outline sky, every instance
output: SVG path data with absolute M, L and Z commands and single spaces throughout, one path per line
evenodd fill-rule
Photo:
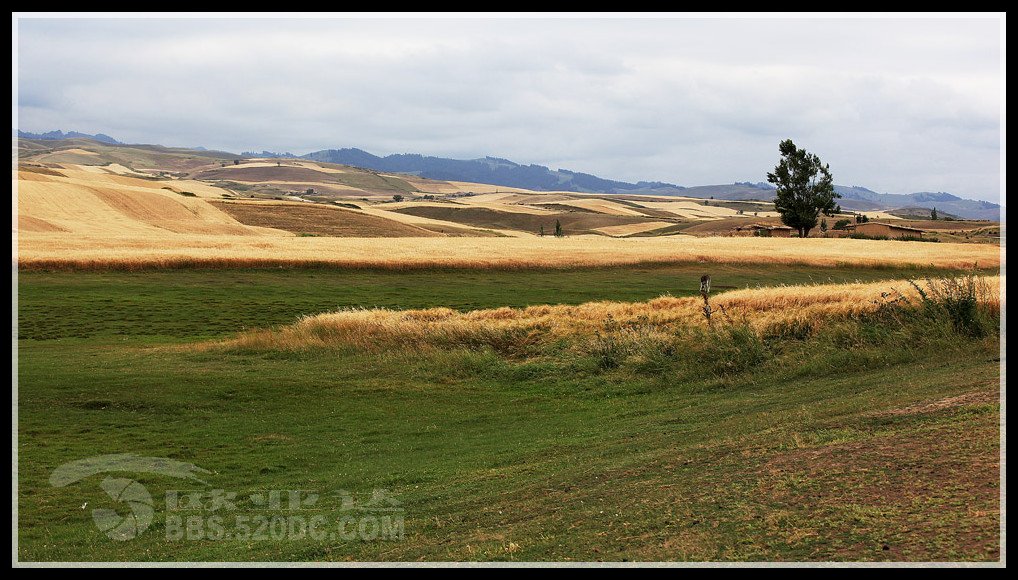
M 17 18 L 17 103 L 12 106 L 20 130 L 102 132 L 126 142 L 243 151 L 287 151 L 300 154 L 323 149 L 357 147 L 378 155 L 406 152 L 465 159 L 492 156 L 628 181 L 661 181 L 688 186 L 764 180 L 779 158 L 778 143 L 788 137 L 829 164 L 837 184 L 864 186 L 879 192 L 947 191 L 963 197 L 1000 202 L 1002 77 L 1000 21 L 996 17 L 942 18 L 689 18 L 670 15 L 650 18 L 591 17 L 295 18 Z

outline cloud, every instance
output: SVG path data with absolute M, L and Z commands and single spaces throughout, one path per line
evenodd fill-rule
M 410 152 L 465 158 L 492 155 L 627 180 L 658 180 L 690 185 L 762 179 L 777 160 L 777 141 L 788 137 L 829 161 L 837 182 L 891 192 L 941 190 L 979 199 L 998 200 L 1001 83 L 999 23 L 993 19 L 711 19 L 435 18 L 403 19 L 21 19 L 18 24 L 19 124 L 24 131 L 60 129 L 107 133 L 125 141 L 239 150 L 285 150 L 300 153 L 326 148 L 358 147 L 380 154 Z

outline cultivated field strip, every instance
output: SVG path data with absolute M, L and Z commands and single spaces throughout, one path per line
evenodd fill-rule
M 462 312 L 447 308 L 416 310 L 350 309 L 304 317 L 295 324 L 276 330 L 249 331 L 236 338 L 217 344 L 231 347 L 282 350 L 329 346 L 354 346 L 364 348 L 414 348 L 422 346 L 523 346 L 563 340 L 578 341 L 588 340 L 602 331 L 610 332 L 625 331 L 634 339 L 656 339 L 687 329 L 706 326 L 701 298 L 664 296 L 645 302 L 590 302 L 578 305 L 542 305 L 519 308 L 506 307 Z M 890 305 L 918 304 L 920 298 L 917 290 L 907 280 L 890 280 L 872 283 L 799 285 L 737 290 L 718 294 L 712 301 L 715 324 L 746 324 L 759 334 L 809 333 L 832 321 L 856 318 Z M 994 313 L 1000 310 L 1000 277 L 980 277 L 975 279 L 981 305 Z M 929 282 L 919 282 L 919 287 L 929 286 Z
M 616 239 L 593 235 L 588 236 L 505 238 L 405 238 L 383 242 L 378 238 L 331 238 L 315 237 L 177 234 L 163 230 L 152 230 L 149 235 L 84 234 L 71 237 L 61 232 L 23 232 L 19 238 L 17 262 L 20 268 L 140 269 L 145 268 L 280 266 L 318 266 L 404 270 L 439 268 L 510 269 L 590 267 L 638 264 L 703 263 L 833 266 L 848 265 L 871 267 L 905 265 L 945 268 L 995 268 L 1001 266 L 1000 248 L 987 244 L 923 244 L 887 240 L 746 238 L 677 236 Z

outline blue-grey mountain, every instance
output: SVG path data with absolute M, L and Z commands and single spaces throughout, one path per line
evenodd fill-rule
M 593 175 L 537 165 L 521 165 L 505 159 L 492 157 L 464 160 L 409 154 L 397 154 L 381 157 L 356 148 L 317 151 L 302 157 L 310 160 L 349 165 L 380 171 L 411 174 L 430 179 L 473 182 L 543 191 L 565 191 L 593 193 L 676 195 L 709 199 L 770 201 L 774 196 L 773 186 L 765 182 L 738 182 L 731 184 L 687 187 L 668 183 L 643 181 L 632 183 L 601 178 Z M 1000 205 L 989 202 L 963 199 L 948 193 L 921 192 L 906 194 L 883 194 L 858 186 L 835 186 L 835 190 L 843 197 L 838 201 L 843 208 L 858 211 L 900 208 L 928 208 L 970 219 L 1000 220 Z
M 111 144 L 124 144 L 119 141 L 107 135 L 101 133 L 93 134 L 89 134 L 72 131 L 65 133 L 63 131 L 57 130 L 44 133 L 36 133 L 24 132 L 18 129 L 18 138 L 50 140 L 56 140 L 80 138 L 91 139 L 102 143 Z

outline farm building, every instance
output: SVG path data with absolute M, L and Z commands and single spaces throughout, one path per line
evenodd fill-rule
M 867 223 L 853 224 L 845 228 L 851 233 L 864 234 L 862 235 L 877 237 L 885 237 L 893 239 L 906 237 L 921 238 L 924 230 L 915 228 L 881 222 L 865 222 Z
M 734 235 L 751 235 L 763 237 L 790 237 L 793 228 L 781 225 L 777 226 L 757 223 L 758 224 L 743 225 L 737 226 L 734 230 Z
M 763 237 L 782 237 L 787 238 L 791 237 L 792 228 L 787 226 L 763 226 L 757 230 L 759 235 Z

